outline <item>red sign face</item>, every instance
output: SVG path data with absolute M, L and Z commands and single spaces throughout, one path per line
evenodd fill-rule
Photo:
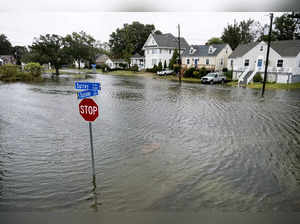
M 91 122 L 95 120 L 98 116 L 98 106 L 94 101 L 93 99 L 85 98 L 87 99 L 83 99 L 79 104 L 79 111 L 81 115 L 86 121 L 90 121 Z

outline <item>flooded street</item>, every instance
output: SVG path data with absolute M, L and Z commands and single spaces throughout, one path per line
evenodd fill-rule
M 92 182 L 91 161 L 88 123 L 80 117 L 74 86 L 76 80 L 63 78 L 57 81 L 48 81 L 42 84 L 0 84 L 0 211 L 87 211 L 91 210 L 119 212 L 128 211 L 203 211 L 207 210 L 228 211 L 300 211 L 300 91 L 266 90 L 265 99 L 260 99 L 260 90 L 227 87 L 220 85 L 204 85 L 174 82 L 147 78 L 98 75 L 87 81 L 100 81 L 102 87 L 99 96 L 93 98 L 99 106 L 99 117 L 93 124 L 96 176 L 96 188 Z

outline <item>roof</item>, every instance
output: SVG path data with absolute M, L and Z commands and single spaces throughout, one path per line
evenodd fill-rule
M 139 55 L 141 54 L 136 53 L 130 58 L 144 58 L 144 56 Z
M 229 57 L 230 58 L 235 58 L 243 56 L 245 54 L 257 45 L 260 42 L 251 42 L 253 43 L 243 44 L 238 45 L 238 46 L 232 53 Z
M 271 48 L 277 52 L 280 55 L 284 57 L 294 57 L 298 55 L 300 51 L 300 40 L 285 40 L 283 41 L 277 41 L 271 42 Z M 235 49 L 229 57 L 230 58 L 235 58 L 240 57 L 244 55 L 258 44 L 260 43 L 258 42 L 254 42 L 252 43 L 240 45 Z
M 152 35 L 159 47 L 164 47 L 177 48 L 178 46 L 178 38 L 171 34 L 172 33 L 169 33 L 165 34 L 152 34 Z M 181 48 L 183 48 L 187 49 L 189 46 L 185 39 L 182 36 L 180 39 Z
M 211 45 L 191 45 L 189 49 L 188 50 L 184 52 L 183 56 L 186 57 L 191 57 L 193 56 L 198 57 L 211 56 L 215 56 L 219 54 L 220 52 L 227 44 L 213 44 Z M 209 47 L 212 46 L 216 49 L 213 53 L 209 53 Z M 191 48 L 195 49 L 195 51 L 191 53 L 190 50 Z
M 271 48 L 276 51 L 276 52 L 282 56 L 289 57 L 294 57 L 298 55 L 300 51 L 300 40 L 287 40 L 283 41 L 277 41 L 271 42 Z

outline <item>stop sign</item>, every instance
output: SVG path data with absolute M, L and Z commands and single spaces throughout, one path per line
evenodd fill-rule
M 94 101 L 93 99 L 87 98 L 85 99 L 83 99 L 79 104 L 79 111 L 82 117 L 87 121 L 94 121 L 98 116 L 98 106 Z

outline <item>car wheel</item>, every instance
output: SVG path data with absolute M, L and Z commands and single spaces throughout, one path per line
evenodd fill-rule
M 221 81 L 221 82 L 223 85 L 225 81 L 224 80 L 223 78 Z
M 210 82 L 211 85 L 215 83 L 214 82 L 212 79 Z

